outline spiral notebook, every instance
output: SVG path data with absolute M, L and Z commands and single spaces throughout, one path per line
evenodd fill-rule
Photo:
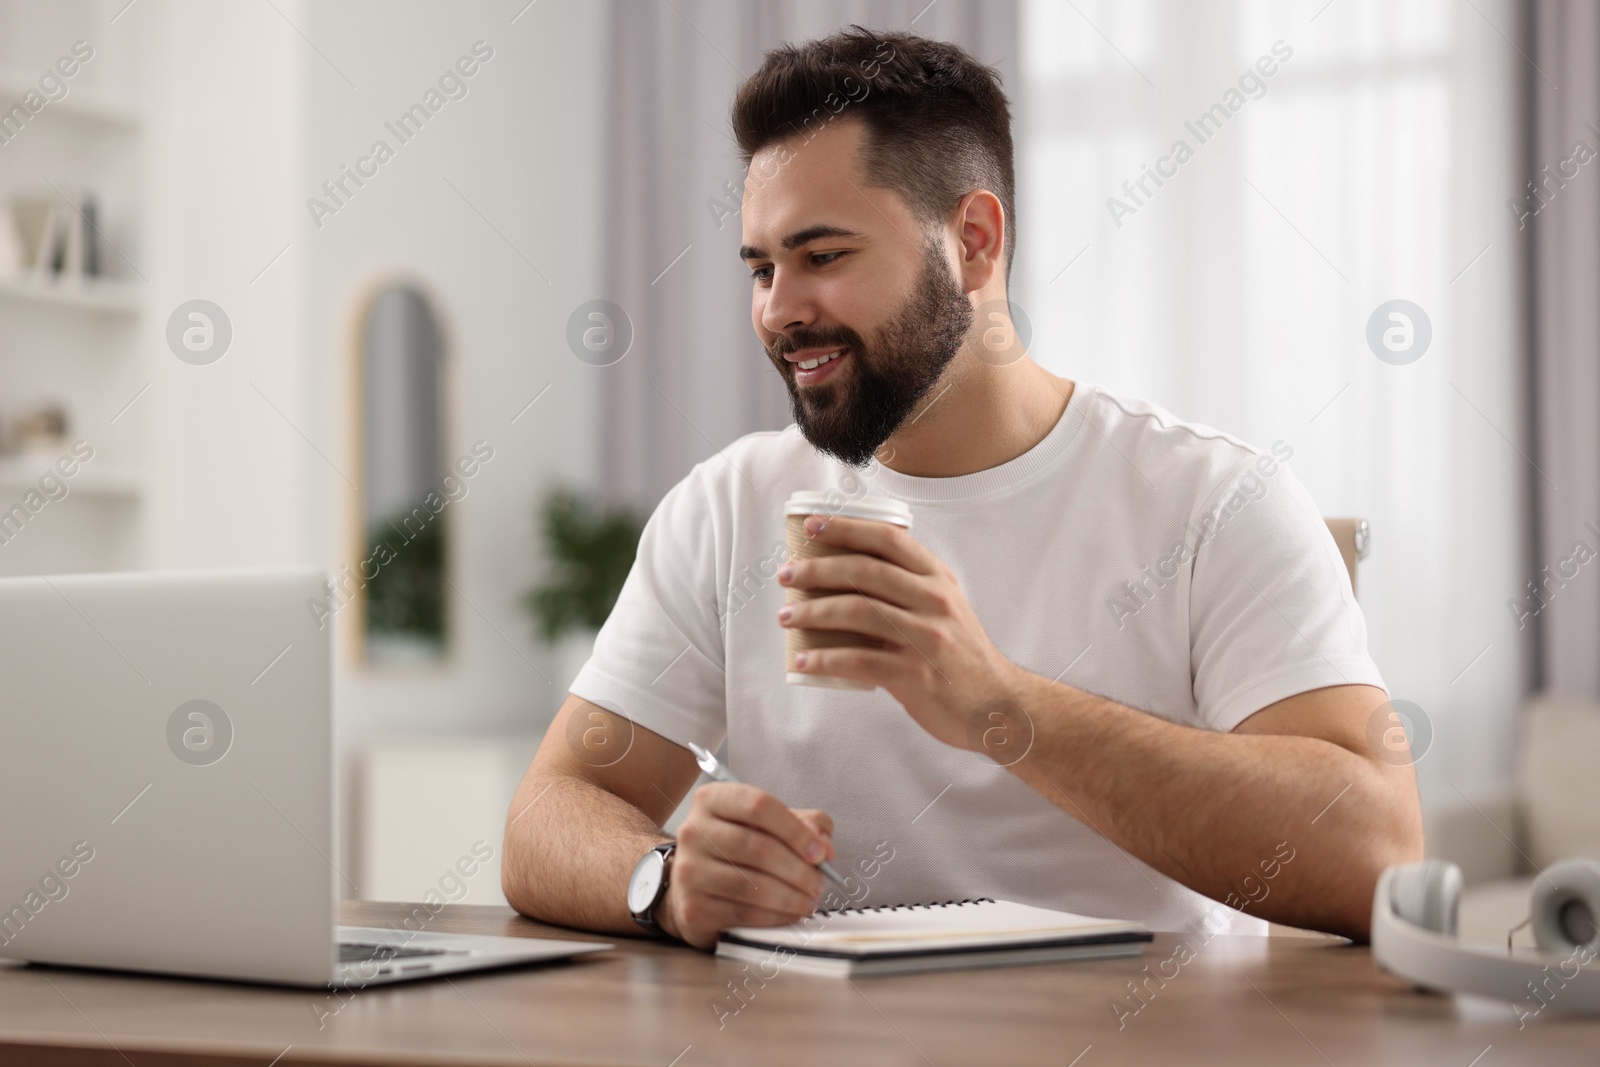
M 811 973 L 844 976 L 899 973 L 1138 955 L 1152 935 L 1142 922 L 1091 917 L 987 898 L 932 903 L 823 910 L 791 925 L 772 927 L 733 927 L 723 933 L 717 947 L 717 956 Z

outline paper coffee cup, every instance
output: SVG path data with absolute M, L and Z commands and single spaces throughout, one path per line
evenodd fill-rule
M 812 514 L 885 522 L 909 529 L 912 522 L 911 510 L 903 501 L 882 497 L 850 498 L 836 490 L 809 490 L 792 493 L 785 506 L 788 559 L 793 560 L 848 553 L 842 549 L 815 541 L 804 530 L 804 520 Z M 866 636 L 846 631 L 815 630 L 788 628 L 786 635 L 786 682 L 793 684 L 871 692 L 875 686 L 844 678 L 800 672 L 795 669 L 795 657 L 799 652 L 819 648 L 850 647 L 880 648 L 881 643 Z M 788 587 L 786 602 L 793 603 L 855 590 L 819 590 Z

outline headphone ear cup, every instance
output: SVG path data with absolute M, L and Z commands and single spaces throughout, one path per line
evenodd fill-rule
M 1462 875 L 1457 865 L 1440 860 L 1420 862 L 1396 869 L 1390 887 L 1390 903 L 1396 915 L 1405 922 L 1453 938 L 1457 933 L 1459 905 L 1462 888 Z
M 1567 859 L 1559 862 L 1544 870 L 1536 880 L 1530 898 L 1530 916 L 1536 943 L 1544 951 L 1568 953 L 1582 946 L 1600 950 L 1600 862 L 1587 859 Z

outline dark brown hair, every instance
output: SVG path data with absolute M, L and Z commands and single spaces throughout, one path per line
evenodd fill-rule
M 856 118 L 866 126 L 861 165 L 872 185 L 900 192 L 917 218 L 928 224 L 943 223 L 963 196 L 981 187 L 998 197 L 1005 212 L 1005 254 L 1007 278 L 1015 247 L 1014 168 L 1009 105 L 996 72 L 956 45 L 898 32 L 881 32 L 853 25 L 835 35 L 768 51 L 759 70 L 738 88 L 730 119 L 746 166 L 760 149 L 793 138 L 810 139 L 835 118 Z

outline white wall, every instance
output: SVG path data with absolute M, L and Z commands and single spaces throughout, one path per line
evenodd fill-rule
M 419 673 L 350 669 L 341 674 L 339 697 L 347 737 L 389 734 L 529 733 L 542 728 L 557 703 L 552 664 L 544 658 L 516 601 L 535 575 L 535 498 L 550 479 L 593 478 L 594 378 L 567 350 L 564 330 L 568 313 L 597 287 L 601 67 L 594 54 L 602 32 L 595 5 L 539 2 L 511 23 L 520 4 L 403 5 L 372 2 L 316 6 L 306 31 L 331 63 L 313 56 L 306 164 L 296 186 L 293 236 L 310 255 L 308 310 L 314 422 L 324 429 L 323 448 L 343 465 L 355 466 L 350 334 L 361 296 L 375 280 L 395 275 L 418 278 L 436 294 L 444 317 L 453 388 L 446 454 L 460 457 L 478 439 L 494 448 L 494 458 L 469 482 L 470 494 L 451 508 L 456 595 L 449 601 L 458 638 L 454 657 L 443 669 Z M 313 455 L 315 555 L 330 566 L 349 561 L 354 517 L 350 488 Z M 386 128 L 481 39 L 494 53 L 466 83 L 467 96 L 449 102 L 404 146 Z M 380 138 L 397 154 L 318 230 L 303 203 Z M 547 385 L 550 390 L 513 424 L 512 420 Z
M 456 458 L 481 439 L 495 450 L 463 500 L 451 505 L 454 652 L 444 667 L 420 672 L 344 667 L 337 696 L 348 763 L 346 799 L 359 788 L 376 797 L 386 781 L 409 781 L 437 816 L 388 835 L 374 818 L 362 820 L 364 893 L 415 898 L 438 879 L 440 867 L 483 838 L 497 850 L 513 779 L 500 775 L 489 798 L 460 760 L 416 761 L 414 743 L 397 771 L 392 738 L 504 736 L 516 760 L 488 754 L 487 765 L 506 767 L 526 757 L 564 695 L 559 662 L 536 643 L 517 601 L 535 575 L 534 501 L 548 481 L 593 481 L 597 380 L 565 348 L 565 324 L 570 310 L 597 291 L 600 132 L 603 124 L 602 7 L 574 2 L 537 4 L 517 16 L 520 5 L 341 4 L 316 7 L 305 31 L 329 57 L 312 68 L 306 169 L 301 177 L 295 235 L 310 251 L 309 318 L 315 422 L 327 430 L 327 451 L 355 467 L 349 371 L 356 305 L 375 280 L 398 275 L 415 278 L 436 295 L 445 325 L 451 388 L 445 452 Z M 316 555 L 330 566 L 349 561 L 355 525 L 350 488 L 323 468 L 314 480 Z M 403 146 L 386 128 L 480 40 L 494 53 L 465 83 L 467 95 L 449 101 Z M 397 152 L 319 229 L 302 202 L 382 138 Z M 500 901 L 498 878 L 485 875 L 473 887 L 475 903 Z
M 149 313 L 142 327 L 152 388 L 144 400 L 153 457 L 149 565 L 177 567 L 307 562 L 333 569 L 355 561 L 356 400 L 349 383 L 356 304 L 379 278 L 412 277 L 435 296 L 446 330 L 450 393 L 446 443 L 451 458 L 486 440 L 495 453 L 451 510 L 454 654 L 437 670 L 368 671 L 344 657 L 336 682 L 348 812 L 360 779 L 359 753 L 375 739 L 501 737 L 522 758 L 560 703 L 559 660 L 537 643 L 517 601 L 534 576 L 536 553 L 533 507 L 550 481 L 594 481 L 595 379 L 568 353 L 563 335 L 569 310 L 598 291 L 603 5 L 543 0 L 515 18 L 521 5 L 388 3 L 210 5 L 145 0 L 118 22 L 138 35 L 150 122 Z M 169 309 L 194 296 L 216 301 L 233 320 L 233 348 L 215 365 L 194 368 L 172 358 L 161 335 Z M 384 129 L 480 39 L 494 55 L 408 144 Z M 420 855 L 461 854 L 480 836 L 498 848 L 500 828 L 476 795 L 433 823 L 443 841 L 416 842 Z M 382 137 L 396 153 L 336 214 L 316 225 L 305 203 Z M 382 877 L 387 895 L 406 895 L 405 876 L 389 866 Z M 419 859 L 414 898 L 439 875 Z M 357 828 L 346 823 L 345 863 L 357 856 Z M 447 799 L 457 795 L 443 778 L 418 784 Z M 547 385 L 550 390 L 513 425 L 512 418 Z M 498 900 L 497 884 L 473 900 Z
M 186 4 L 169 1 L 134 6 L 117 19 L 138 54 L 144 84 L 146 204 L 143 272 L 150 279 L 142 329 L 150 390 L 130 412 L 142 419 L 149 448 L 146 565 L 163 569 L 299 563 L 315 561 L 317 541 L 306 485 L 317 476 L 302 433 L 319 438 L 308 401 L 312 387 L 306 296 L 310 267 L 305 242 L 293 242 L 296 217 L 292 193 L 305 166 L 303 128 L 308 104 L 303 43 L 271 6 Z M 165 327 L 172 309 L 195 298 L 220 305 L 233 327 L 230 347 L 216 363 L 199 367 L 179 361 L 166 345 Z M 288 19 L 303 20 L 302 3 L 290 2 L 279 8 Z M 292 247 L 262 276 L 261 272 L 287 243 Z

